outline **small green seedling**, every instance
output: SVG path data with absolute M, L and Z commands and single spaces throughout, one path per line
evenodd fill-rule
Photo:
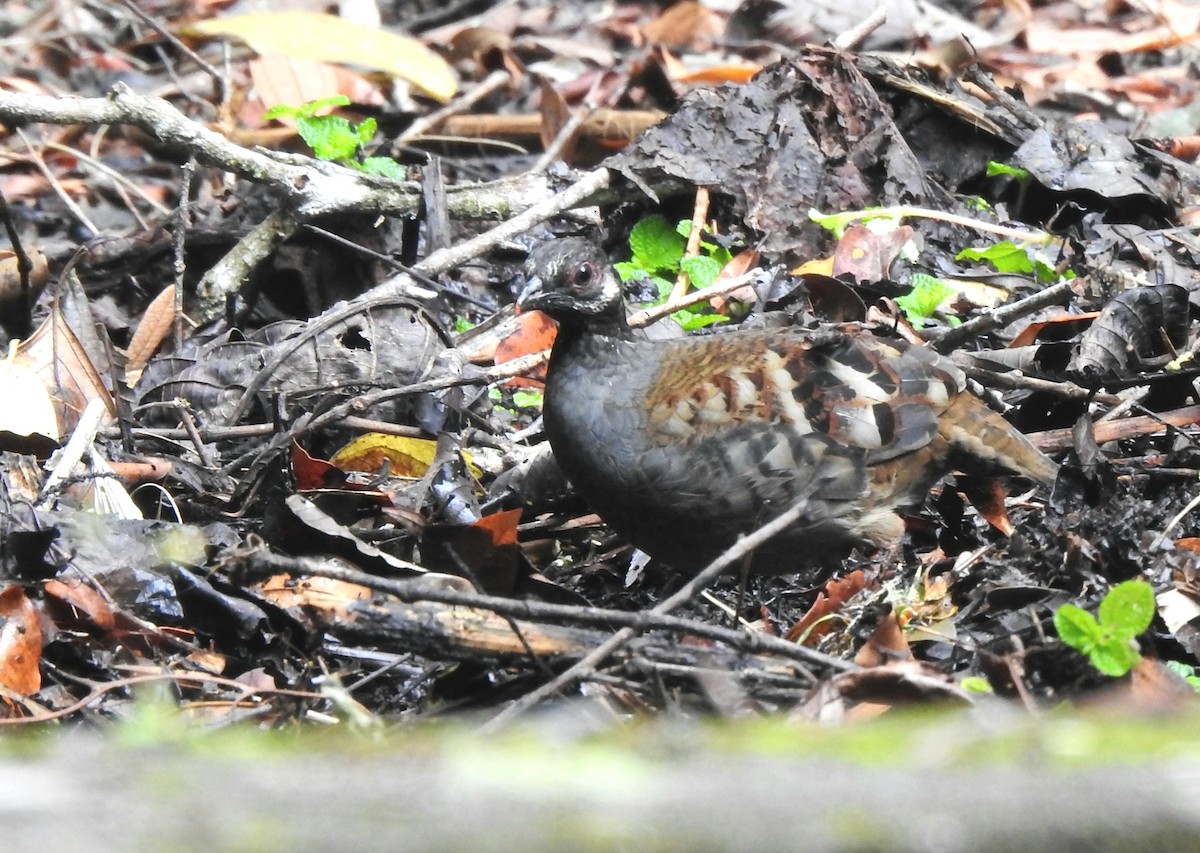
M 909 321 L 915 324 L 933 317 L 941 303 L 954 293 L 954 289 L 936 277 L 925 273 L 914 273 L 911 277 L 913 288 L 908 294 L 896 298 L 896 303 L 904 312 Z
M 399 180 L 406 179 L 405 169 L 398 163 L 389 157 L 366 157 L 359 160 L 358 153 L 376 135 L 377 123 L 374 118 L 368 118 L 356 125 L 341 116 L 315 114 L 319 111 L 332 106 L 344 106 L 351 102 L 345 95 L 334 95 L 297 106 L 278 104 L 263 115 L 263 119 L 290 118 L 295 120 L 300 137 L 312 148 L 316 158 L 334 162 L 368 173 Z
M 1155 614 L 1155 598 L 1151 586 L 1143 580 L 1129 580 L 1114 586 L 1101 601 L 1098 611 L 1098 619 L 1083 609 L 1071 604 L 1062 605 L 1054 614 L 1054 624 L 1060 640 L 1086 655 L 1096 669 L 1107 675 L 1118 677 L 1125 675 L 1141 660 L 1133 640 L 1148 629 Z
M 959 686 L 968 693 L 977 694 L 994 694 L 994 690 L 990 684 L 985 678 L 977 676 L 967 676 L 962 679 Z
M 543 406 L 544 398 L 543 392 L 539 389 L 530 388 L 528 389 L 518 389 L 513 392 L 512 400 L 514 405 L 519 408 L 526 409 L 536 409 L 540 410 Z
M 1017 167 L 995 161 L 989 161 L 986 170 L 986 176 L 991 177 L 1004 176 L 1011 177 L 1022 182 L 1027 182 L 1032 179 L 1032 175 L 1028 170 L 1021 167 Z
M 656 287 L 659 297 L 653 304 L 657 305 L 665 302 L 673 287 L 673 280 L 681 271 L 686 272 L 693 285 L 699 289 L 711 286 L 722 268 L 730 259 L 730 253 L 722 247 L 707 241 L 701 241 L 700 247 L 703 254 L 685 257 L 686 239 L 692 225 L 691 220 L 683 220 L 673 228 L 663 216 L 655 215 L 639 221 L 631 231 L 629 240 L 632 256 L 631 261 L 616 263 L 615 268 L 623 281 L 646 279 Z M 688 331 L 727 320 L 723 315 L 707 313 L 688 306 L 670 315 L 683 328 Z
M 510 395 L 498 387 L 492 387 L 489 391 L 488 396 L 495 404 L 497 408 L 508 413 L 511 417 L 518 417 L 525 410 L 541 411 L 544 401 L 544 395 L 542 389 L 532 388 L 519 388 L 512 391 Z

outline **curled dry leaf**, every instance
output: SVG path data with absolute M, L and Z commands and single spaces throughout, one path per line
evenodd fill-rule
M 700 47 L 721 35 L 725 24 L 716 13 L 695 0 L 684 0 L 667 8 L 659 17 L 642 28 L 642 34 L 649 43 L 683 48 Z
M 864 667 L 877 667 L 900 660 L 911 660 L 913 655 L 895 612 L 891 612 L 881 621 L 867 641 L 855 656 L 855 663 Z
M 51 395 L 58 418 L 58 434 L 54 438 L 69 434 L 74 428 L 89 401 L 97 398 L 102 400 L 110 417 L 115 416 L 115 406 L 109 393 L 85 349 L 59 311 L 54 310 L 32 335 L 19 346 L 15 359 L 26 365 L 38 375 Z
M 76 578 L 48 579 L 43 586 L 46 594 L 62 602 L 87 617 L 90 622 L 102 630 L 109 631 L 113 629 L 115 621 L 112 609 L 104 598 L 96 589 Z
M 821 638 L 827 634 L 835 625 L 834 621 L 826 618 L 834 614 L 852 597 L 867 586 L 867 578 L 863 570 L 856 570 L 845 576 L 831 579 L 826 583 L 825 590 L 819 594 L 809 609 L 788 631 L 785 638 L 791 642 L 802 642 L 806 645 L 815 647 Z
M 0 685 L 16 693 L 27 696 L 37 692 L 41 686 L 39 664 L 43 643 L 43 638 L 38 610 L 19 585 L 13 585 L 0 592 Z
M 437 442 L 433 440 L 390 435 L 382 433 L 372 432 L 357 437 L 338 450 L 328 462 L 343 471 L 353 471 L 377 474 L 386 470 L 393 476 L 418 478 L 424 475 L 437 456 Z M 482 477 L 482 471 L 471 463 L 469 455 L 464 453 L 464 458 L 473 476 Z
M 1102 375 L 1140 369 L 1142 361 L 1167 352 L 1167 337 L 1173 346 L 1181 346 L 1186 341 L 1188 318 L 1188 290 L 1181 285 L 1166 284 L 1127 290 L 1109 302 L 1081 339 L 1078 353 L 1069 366 L 1072 371 L 1087 375 Z
M 547 315 L 539 311 L 521 313 L 516 319 L 517 331 L 499 341 L 495 349 L 494 364 L 499 365 L 518 358 L 547 350 L 552 346 L 557 332 L 557 323 Z M 545 376 L 545 366 L 543 365 L 523 376 L 515 377 L 508 382 L 514 386 L 540 386 Z
M 172 327 L 175 315 L 175 285 L 170 285 L 163 290 L 147 307 L 130 341 L 127 351 L 127 364 L 126 369 L 127 381 L 132 385 L 136 384 L 149 360 L 159 347 Z

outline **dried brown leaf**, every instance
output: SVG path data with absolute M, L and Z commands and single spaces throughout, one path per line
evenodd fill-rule
M 42 650 L 43 638 L 38 610 L 19 585 L 13 585 L 0 592 L 0 620 L 3 624 L 0 628 L 0 685 L 16 693 L 27 696 L 37 692 L 41 686 L 39 663 Z
M 129 383 L 134 385 L 152 356 L 157 350 L 172 328 L 175 316 L 175 285 L 170 285 L 163 290 L 147 307 L 140 322 L 134 332 L 127 349 L 127 361 L 126 372 Z

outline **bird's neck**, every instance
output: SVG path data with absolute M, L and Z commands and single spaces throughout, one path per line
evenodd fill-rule
M 623 307 L 617 311 L 590 317 L 585 321 L 577 318 L 559 319 L 559 327 L 554 346 L 554 355 L 559 357 L 578 350 L 581 343 L 600 338 L 608 338 L 621 341 L 634 339 L 634 335 L 627 323 Z

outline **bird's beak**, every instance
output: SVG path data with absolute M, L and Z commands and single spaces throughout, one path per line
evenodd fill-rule
M 523 309 L 527 308 L 529 302 L 534 300 L 543 293 L 543 282 L 539 276 L 533 275 L 528 278 L 524 287 L 517 298 L 517 305 Z

